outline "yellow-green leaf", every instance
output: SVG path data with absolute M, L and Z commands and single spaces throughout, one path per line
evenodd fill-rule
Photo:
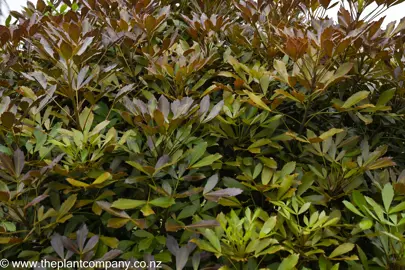
M 83 188 L 90 186 L 89 184 L 70 178 L 65 179 L 73 186 L 78 187 L 85 187 Z
M 271 111 L 271 109 L 263 102 L 261 98 L 253 93 L 246 90 L 244 90 L 244 94 L 245 92 L 253 102 L 261 108 L 267 110 L 267 111 Z
M 368 97 L 369 93 L 369 91 L 360 91 L 354 94 L 346 100 L 342 106 L 342 108 L 346 108 L 345 109 L 349 108 L 354 105 L 358 103 L 364 99 Z
M 344 254 L 350 252 L 355 246 L 354 244 L 350 243 L 344 243 L 339 246 L 330 254 L 329 258 L 333 258 Z
M 138 200 L 126 199 L 120 198 L 112 203 L 111 207 L 122 210 L 131 209 L 133 209 L 141 206 L 147 203 L 145 200 Z
M 103 173 L 99 176 L 96 179 L 92 184 L 93 185 L 100 184 L 111 178 L 112 176 L 109 172 L 105 172 Z

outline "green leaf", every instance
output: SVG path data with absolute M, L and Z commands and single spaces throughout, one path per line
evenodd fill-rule
M 217 185 L 218 181 L 218 174 L 215 174 L 213 175 L 208 179 L 203 191 L 203 194 L 205 194 L 209 192 Z
M 360 91 L 354 94 L 348 99 L 346 101 L 341 107 L 346 109 L 358 103 L 364 99 L 367 98 L 370 93 L 369 91 Z
M 372 220 L 366 219 L 362 220 L 359 224 L 359 226 L 363 231 L 366 230 L 370 229 L 373 225 L 373 224 Z
M 205 229 L 203 232 L 204 237 L 206 237 L 211 244 L 217 251 L 221 252 L 221 248 L 220 241 L 217 236 L 214 232 L 213 230 L 209 229 Z
M 192 168 L 198 168 L 211 165 L 213 163 L 223 157 L 221 155 L 217 153 L 217 154 L 207 156 L 195 164 L 189 167 Z
M 361 249 L 359 245 L 356 245 L 358 254 L 359 254 L 360 260 L 364 269 L 364 270 L 368 270 L 369 269 L 368 264 L 368 259 L 366 255 L 362 249 Z
M 91 137 L 95 135 L 99 135 L 100 132 L 106 127 L 107 127 L 110 122 L 111 121 L 105 120 L 104 121 L 100 123 L 96 126 L 94 128 L 91 132 L 90 134 L 89 132 L 89 137 Z
M 289 162 L 285 164 L 282 169 L 280 174 L 281 176 L 279 177 L 282 177 L 290 174 L 294 172 L 296 166 L 296 162 Z
M 405 201 L 403 202 L 402 202 L 399 204 L 391 208 L 390 207 L 389 214 L 391 214 L 403 211 L 405 210 Z
M 346 62 L 346 63 L 340 65 L 338 69 L 333 76 L 334 80 L 335 79 L 339 78 L 345 75 L 352 69 L 353 65 L 353 63 Z
M 203 142 L 198 144 L 194 147 L 192 153 L 191 151 L 191 156 L 190 165 L 192 165 L 198 161 L 204 154 L 206 151 L 207 146 L 207 142 Z
M 335 249 L 330 255 L 329 258 L 333 258 L 344 254 L 350 252 L 355 246 L 354 244 L 350 243 L 346 243 L 342 244 L 336 248 Z
M 283 179 L 278 190 L 277 195 L 277 199 L 281 199 L 284 194 L 289 190 L 292 184 L 293 180 L 295 177 L 295 175 L 288 175 L 284 177 L 283 178 Z
M 267 185 L 271 180 L 272 176 L 273 178 L 273 173 L 274 171 L 266 166 L 265 166 L 262 171 L 262 173 L 261 177 L 262 183 L 263 185 Z
M 309 208 L 311 204 L 311 202 L 307 202 L 303 205 L 302 206 L 299 211 L 298 214 L 299 215 L 307 211 Z
M 380 96 L 378 100 L 376 105 L 379 106 L 383 106 L 387 103 L 394 97 L 396 89 L 395 88 L 383 92 Z
M 260 79 L 260 84 L 264 95 L 266 95 L 268 90 L 269 85 L 271 78 L 269 75 L 263 75 Z
M 147 202 L 144 200 L 136 200 L 120 198 L 112 203 L 111 207 L 122 210 L 131 209 L 137 208 L 142 206 L 146 204 Z
M 298 262 L 299 256 L 299 254 L 293 254 L 284 259 L 283 260 L 280 265 L 279 264 L 278 270 L 290 270 L 294 269 Z
M 384 221 L 384 215 L 382 207 L 373 200 L 372 198 L 365 196 L 365 198 L 368 204 L 372 206 L 374 211 L 379 219 L 381 220 L 379 221 Z
M 198 209 L 199 207 L 199 205 L 189 205 L 182 209 L 182 210 L 177 217 L 178 221 L 179 220 L 193 216 Z
M 339 270 L 339 265 L 341 264 L 338 263 L 334 265 L 331 269 L 332 270 Z
M 385 185 L 382 191 L 382 198 L 385 209 L 388 213 L 391 204 L 394 197 L 394 190 L 391 184 L 390 183 Z
M 204 240 L 198 239 L 192 239 L 191 242 L 193 242 L 202 250 L 204 250 L 214 254 L 218 252 L 218 251 L 213 245 L 208 242 Z
M 266 222 L 264 223 L 262 228 L 261 229 L 259 234 L 259 238 L 262 238 L 267 237 L 268 234 L 272 231 L 275 226 L 277 222 L 277 216 L 273 216 L 269 218 L 268 218 Z
M 343 203 L 346 207 L 347 208 L 354 213 L 360 216 L 364 217 L 364 215 L 351 203 L 345 200 L 344 202 L 343 200 Z
M 162 197 L 155 199 L 148 203 L 154 206 L 165 208 L 167 208 L 174 204 L 175 204 L 175 199 L 170 197 Z

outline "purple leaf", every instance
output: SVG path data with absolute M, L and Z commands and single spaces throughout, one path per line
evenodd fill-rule
M 179 246 L 176 239 L 172 236 L 168 235 L 166 239 L 166 245 L 170 252 L 175 256 L 179 250 Z
M 83 248 L 83 253 L 86 253 L 92 250 L 97 244 L 99 240 L 99 238 L 96 234 L 95 236 L 91 237 L 87 243 L 84 249 Z
M 47 87 L 47 80 L 44 74 L 42 73 L 44 72 L 35 71 L 37 72 L 32 72 L 31 74 L 35 79 L 41 86 L 44 89 L 48 88 Z
M 211 120 L 217 116 L 220 112 L 224 104 L 224 102 L 223 100 L 221 101 L 217 104 L 216 104 L 208 115 L 204 120 L 203 123 L 205 123 Z
M 62 239 L 63 244 L 66 249 L 75 253 L 79 253 L 78 247 L 77 244 L 70 239 L 65 236 L 63 236 Z
M 35 205 L 48 197 L 50 196 L 46 194 L 43 194 L 35 198 L 29 203 L 24 207 L 24 210 L 30 207 Z
M 200 107 L 198 113 L 202 117 L 204 117 L 207 112 L 208 112 L 210 104 L 210 99 L 209 95 L 207 95 L 201 100 L 200 105 Z
M 78 230 L 76 234 L 77 234 L 77 241 L 80 251 L 83 251 L 85 241 L 86 241 L 88 233 L 89 232 L 86 225 L 84 223 L 83 226 Z
M 64 259 L 64 247 L 62 239 L 62 236 L 58 234 L 54 234 L 56 235 L 53 235 L 51 241 L 51 245 L 60 258 Z
M 54 166 L 56 166 L 58 164 L 65 154 L 66 153 L 61 153 L 63 154 L 59 154 L 56 158 L 54 158 L 50 164 L 44 167 L 40 170 L 41 174 L 43 174 L 48 170 L 52 170 Z
M 162 95 L 159 99 L 158 102 L 158 107 L 160 111 L 161 111 L 164 116 L 165 120 L 167 120 L 170 112 L 170 104 L 166 97 Z
M 87 75 L 88 69 L 89 71 L 89 66 L 86 66 L 82 68 L 79 73 L 77 77 L 77 90 L 81 88 L 86 75 Z
M 92 42 L 94 38 L 95 37 L 86 37 L 82 44 L 82 45 L 77 53 L 78 56 L 79 54 L 79 56 L 83 53 L 84 53 L 87 48 Z
M 155 166 L 155 169 L 158 169 L 162 167 L 169 162 L 170 158 L 168 155 L 162 155 L 164 156 L 160 157 Z
M 183 246 L 183 247 L 179 249 L 176 255 L 176 270 L 182 270 L 185 266 L 188 260 L 190 254 L 188 249 L 187 246 Z
M 223 189 L 208 193 L 204 195 L 206 198 L 208 200 L 217 202 L 220 198 L 225 197 L 231 197 L 236 196 L 242 193 L 243 191 L 242 189 L 236 188 L 225 188 L 227 189 Z
M 137 110 L 139 112 L 143 115 L 147 114 L 148 112 L 146 104 L 140 100 L 136 99 L 135 99 L 133 103 L 134 103 Z
M 105 254 L 104 255 L 102 258 L 95 260 L 98 261 L 109 261 L 117 257 L 121 254 L 122 254 L 122 251 L 116 249 L 112 249 L 114 250 L 111 250 Z
M 119 99 L 122 95 L 125 95 L 134 89 L 134 84 L 130 84 L 128 85 L 127 85 L 120 89 L 117 94 L 115 98 L 115 100 Z

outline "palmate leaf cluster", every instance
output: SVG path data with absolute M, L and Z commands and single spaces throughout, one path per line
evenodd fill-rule
M 354 0 L 336 3 L 328 0 L 276 1 L 231 0 L 211 1 L 189 0 L 110 0 L 48 1 L 38 0 L 36 6 L 29 2 L 22 12 L 12 12 L 0 31 L 0 257 L 13 260 L 160 260 L 167 269 L 405 269 L 405 138 L 404 134 L 405 20 L 382 27 L 383 19 L 373 20 L 385 10 L 403 1 L 377 1 L 378 8 L 369 13 L 372 0 Z M 340 5 L 336 22 L 327 17 L 326 10 Z

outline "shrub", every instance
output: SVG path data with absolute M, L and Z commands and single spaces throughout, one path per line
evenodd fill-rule
M 160 260 L 170 269 L 322 269 L 405 269 L 405 237 L 404 82 L 405 20 L 382 27 L 383 19 L 373 20 L 378 13 L 403 1 L 377 1 L 379 7 L 370 16 L 364 16 L 372 1 L 350 0 L 338 10 L 338 23 L 328 19 L 324 12 L 335 5 L 330 0 L 316 1 L 239 1 L 106 0 L 50 1 L 38 0 L 36 7 L 30 2 L 22 13 L 12 12 L 5 25 L 0 27 L 1 62 L 0 141 L 0 257 L 12 260 L 68 259 L 73 260 Z

